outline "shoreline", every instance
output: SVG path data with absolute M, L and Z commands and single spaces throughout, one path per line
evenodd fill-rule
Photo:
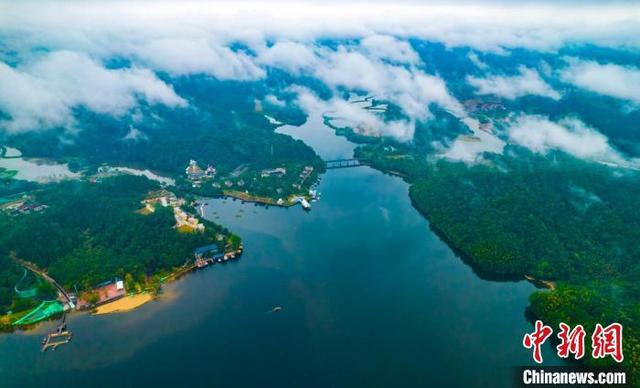
M 127 295 L 117 300 L 100 305 L 91 312 L 91 315 L 102 315 L 128 312 L 134 310 L 155 299 L 154 296 L 147 292 L 143 292 L 138 294 Z
M 227 197 L 240 200 L 249 203 L 254 203 L 267 206 L 274 206 L 279 207 L 286 208 L 293 207 L 299 203 L 292 201 L 288 198 L 280 203 L 272 198 L 266 197 L 256 196 L 242 192 L 234 191 L 223 191 L 224 197 Z M 297 196 L 307 200 L 311 200 L 308 195 L 299 195 Z
M 89 308 L 77 308 L 66 293 L 52 278 L 48 277 L 46 270 L 42 270 L 31 263 L 14 257 L 13 259 L 22 267 L 32 272 L 38 277 L 44 278 L 45 281 L 54 284 L 58 291 L 58 297 L 57 301 L 63 310 L 62 314 L 71 314 L 84 311 L 92 315 L 102 315 L 116 313 L 122 313 L 132 311 L 157 298 L 157 296 L 153 289 L 147 288 L 143 291 L 136 293 L 131 293 L 97 306 L 86 306 Z M 20 317 L 32 313 L 35 309 L 21 311 L 11 314 L 11 316 L 6 315 L 0 316 L 0 333 L 31 330 L 44 322 L 50 321 L 58 318 L 60 314 L 56 314 L 42 318 L 32 323 L 24 324 L 16 324 Z M 175 267 L 168 271 L 159 271 L 156 275 L 160 276 L 158 291 L 161 289 L 161 285 L 167 283 L 174 281 L 199 268 L 196 264 L 188 260 L 181 266 Z M 230 258 L 238 258 L 242 253 L 242 243 Z M 225 261 L 228 260 L 225 255 Z
M 224 190 L 223 192 L 224 196 L 241 200 L 245 202 L 262 204 L 263 205 L 286 207 L 292 206 L 292 204 L 288 205 L 285 201 L 283 204 L 278 204 L 277 201 L 272 198 L 268 197 L 255 196 L 242 192 L 230 190 Z
M 534 276 L 526 275 L 525 273 L 524 278 L 536 286 L 537 286 L 549 289 L 552 291 L 556 289 L 556 283 L 553 281 L 539 279 L 532 277 Z
M 128 313 L 158 298 L 158 296 L 148 291 L 144 291 L 139 293 L 126 295 L 123 297 L 88 310 L 72 309 L 65 310 L 64 314 L 72 314 L 85 312 L 91 315 L 104 315 L 118 313 Z M 0 334 L 10 334 L 16 331 L 29 331 L 34 330 L 43 323 L 57 319 L 59 316 L 53 316 L 48 319 L 41 320 L 32 324 L 16 326 L 9 322 L 0 322 Z M 169 283 L 179 279 L 196 269 L 195 265 L 184 264 L 186 265 L 174 269 L 161 279 L 161 284 Z M 23 311 L 13 314 L 15 316 L 22 316 L 29 313 L 29 311 Z
M 469 254 L 460 248 L 440 229 L 433 222 L 427 211 L 418 204 L 412 194 L 410 189 L 413 184 L 409 176 L 393 170 L 389 170 L 376 165 L 367 160 L 356 157 L 360 162 L 365 164 L 373 169 L 382 173 L 402 179 L 408 186 L 408 194 L 412 207 L 429 223 L 429 227 L 458 257 L 463 263 L 471 268 L 475 275 L 482 279 L 487 281 L 510 282 L 529 281 L 536 284 L 524 274 L 516 273 L 492 271 L 484 268 Z M 546 288 L 555 289 L 555 283 L 533 279 Z

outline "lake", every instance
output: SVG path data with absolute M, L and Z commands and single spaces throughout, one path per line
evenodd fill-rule
M 66 179 L 72 179 L 79 178 L 80 174 L 71 172 L 66 164 L 59 164 L 45 160 L 35 159 L 23 159 L 19 150 L 7 147 L 6 156 L 0 159 L 0 168 L 18 171 L 14 179 L 44 183 L 54 182 Z
M 266 208 L 229 200 L 209 200 L 205 210 L 206 217 L 229 227 L 243 237 L 245 252 L 240 260 L 225 264 L 217 264 L 166 286 L 163 297 L 127 314 L 98 316 L 74 314 L 69 317 L 69 327 L 74 333 L 73 343 L 43 355 L 38 348 L 43 334 L 53 328 L 53 322 L 41 326 L 34 332 L 0 336 L 0 385 L 26 387 L 46 384 L 70 387 L 103 386 L 255 386 L 259 387 L 446 386 L 511 386 L 513 365 L 532 365 L 530 353 L 522 347 L 522 335 L 533 328 L 524 315 L 528 295 L 536 289 L 528 282 L 493 282 L 480 279 L 429 228 L 428 222 L 411 206 L 406 182 L 365 167 L 329 171 L 318 186 L 323 198 L 308 213 L 299 208 Z M 335 138 L 316 115 L 303 128 L 282 127 L 278 130 L 308 141 L 325 158 L 348 156 L 354 147 L 342 138 Z M 545 359 L 555 364 L 550 344 L 544 350 Z M 277 305 L 283 310 L 271 312 Z

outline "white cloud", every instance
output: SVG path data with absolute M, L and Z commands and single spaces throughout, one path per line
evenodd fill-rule
M 385 92 L 388 78 L 386 71 L 394 67 L 375 63 L 361 53 L 348 50 L 341 46 L 336 52 L 327 50 L 326 49 L 323 56 L 327 62 L 315 70 L 315 75 L 329 85 L 334 86 L 341 86 L 351 89 L 357 89 L 370 91 L 374 93 L 378 93 Z
M 418 55 L 413 49 L 409 43 L 387 35 L 372 35 L 361 40 L 360 46 L 368 56 L 368 57 L 387 60 L 398 63 L 411 64 L 416 64 L 420 61 Z
M 28 129 L 36 129 L 41 127 L 60 126 L 66 126 L 70 124 L 70 115 L 69 106 L 59 98 L 55 91 L 50 89 L 43 80 L 28 74 L 21 73 L 0 61 L 0 106 L 5 113 L 12 117 L 7 121 L 0 121 L 0 126 L 12 132 Z
M 175 75 L 208 74 L 222 80 L 252 80 L 261 78 L 265 75 L 264 70 L 255 65 L 251 57 L 242 52 L 234 52 L 230 48 L 200 39 L 183 39 L 167 38 L 154 40 L 134 49 L 132 54 L 137 57 L 144 63 L 157 70 L 165 71 Z
M 0 62 L 0 82 L 3 86 L 0 90 L 0 109 L 10 116 L 9 120 L 3 121 L 0 125 L 11 132 L 59 126 L 67 127 L 73 124 L 73 108 L 83 106 L 95 112 L 119 116 L 134 108 L 139 100 L 143 100 L 150 104 L 160 104 L 170 106 L 186 106 L 186 101 L 175 94 L 174 90 L 146 69 L 128 68 L 114 70 L 105 68 L 85 55 L 68 51 L 59 51 L 48 54 L 34 62 L 19 68 L 14 68 Z
M 452 144 L 448 148 L 444 148 L 442 144 L 436 148 L 441 148 L 441 155 L 447 159 L 463 161 L 468 164 L 474 164 L 480 161 L 484 160 L 484 153 L 502 154 L 506 143 L 500 138 L 494 134 L 480 129 L 480 122 L 475 118 L 467 117 L 460 120 L 473 132 L 473 141 L 466 135 L 458 136 Z
M 288 41 L 283 41 L 274 43 L 271 47 L 265 48 L 258 53 L 257 62 L 274 67 L 277 67 L 295 75 L 299 74 L 301 70 L 308 70 L 316 63 L 317 59 L 312 47 L 300 43 Z
M 551 150 L 560 150 L 579 158 L 614 164 L 622 166 L 630 165 L 609 143 L 607 137 L 576 119 L 566 119 L 557 123 L 540 116 L 521 116 L 508 130 L 508 134 L 511 141 L 535 152 L 544 154 Z
M 286 106 L 286 102 L 282 100 L 281 100 L 276 96 L 272 94 L 268 94 L 270 95 L 265 96 L 264 101 L 269 104 L 276 107 L 280 107 L 281 108 Z
M 372 113 L 339 98 L 334 98 L 327 102 L 322 102 L 322 110 L 331 111 L 342 119 L 348 121 L 351 127 L 357 126 L 369 134 L 391 136 L 402 141 L 412 140 L 416 120 L 427 120 L 431 117 L 430 104 L 436 104 L 458 116 L 464 116 L 464 108 L 449 92 L 444 81 L 436 75 L 428 74 L 408 63 L 419 62 L 418 57 L 409 44 L 394 38 L 376 35 L 365 39 L 359 44 L 340 45 L 336 48 L 317 47 L 291 42 L 277 43 L 270 47 L 258 51 L 258 61 L 286 70 L 295 74 L 302 74 L 319 79 L 333 90 L 335 95 L 339 95 L 342 90 L 363 92 L 398 105 L 409 118 L 385 123 L 381 116 Z M 311 101 L 308 92 L 300 97 L 300 101 Z M 320 103 L 313 97 L 315 110 Z
M 155 39 L 207 39 L 214 36 L 220 43 L 238 40 L 254 45 L 266 37 L 276 40 L 311 41 L 320 38 L 363 38 L 373 35 L 387 35 L 406 38 L 411 37 L 442 42 L 448 46 L 469 46 L 482 51 L 500 51 L 506 48 L 523 47 L 540 50 L 553 50 L 567 44 L 584 43 L 615 47 L 640 47 L 640 6 L 637 2 L 601 3 L 547 3 L 461 2 L 450 4 L 431 2 L 393 2 L 389 0 L 367 4 L 359 2 L 344 3 L 320 1 L 289 2 L 277 1 L 263 2 L 249 1 L 235 2 L 169 1 L 149 3 L 145 1 L 71 2 L 35 1 L 7 2 L 0 13 L 0 31 L 11 38 L 3 42 L 21 51 L 26 47 L 46 46 L 56 49 L 90 50 L 92 55 L 107 54 L 130 42 L 136 44 Z M 579 20 L 566 15 L 580 15 Z
M 464 110 L 460 104 L 449 92 L 443 80 L 437 76 L 424 73 L 416 68 L 388 64 L 368 57 L 361 53 L 344 47 L 340 47 L 335 51 L 324 51 L 322 56 L 324 60 L 323 64 L 315 69 L 314 75 L 326 84 L 335 88 L 340 87 L 353 91 L 358 90 L 365 91 L 381 99 L 386 99 L 400 106 L 406 114 L 415 120 L 427 120 L 431 115 L 428 105 L 435 103 L 459 116 L 463 115 Z
M 115 114 L 128 109 L 140 98 L 170 105 L 183 105 L 184 101 L 146 68 L 175 75 L 206 74 L 225 80 L 256 80 L 265 76 L 265 66 L 272 66 L 318 78 L 334 89 L 361 89 L 396 103 L 415 121 L 430 118 L 429 104 L 436 103 L 462 118 L 464 110 L 451 95 L 441 77 L 423 72 L 417 55 L 406 40 L 416 38 L 441 42 L 448 46 L 470 46 L 477 51 L 497 51 L 517 47 L 552 50 L 567 44 L 584 42 L 611 47 L 640 47 L 640 6 L 633 4 L 598 5 L 462 3 L 451 5 L 418 2 L 398 3 L 383 1 L 371 4 L 310 1 L 302 2 L 237 2 L 167 1 L 157 2 L 133 1 L 83 2 L 25 1 L 2 4 L 0 15 L 0 40 L 6 53 L 15 53 L 18 69 L 4 65 L 0 69 L 0 75 L 21 86 L 26 94 L 39 93 L 23 106 L 0 95 L 0 107 L 12 115 L 12 129 L 51 125 L 66 125 L 71 107 L 80 105 Z M 72 50 L 104 63 L 113 58 L 130 59 L 136 66 L 130 69 L 103 70 L 119 79 L 113 85 L 129 85 L 120 89 L 99 81 L 93 81 L 106 92 L 100 96 L 88 96 L 73 78 L 53 88 L 51 79 L 27 72 L 22 64 L 36 61 L 34 52 L 43 48 L 54 51 Z M 480 80 L 482 87 L 515 96 L 523 91 L 560 98 L 533 70 L 525 70 L 518 77 Z M 317 40 L 334 38 L 357 42 L 337 49 L 318 48 Z M 229 49 L 235 43 L 249 47 L 247 52 Z M 580 15 L 580 22 L 566 16 L 568 12 Z M 504 81 L 517 84 L 503 86 Z
M 476 89 L 476 94 L 483 95 L 494 95 L 506 98 L 512 100 L 527 95 L 537 95 L 557 100 L 561 98 L 560 94 L 544 81 L 536 70 L 524 67 L 520 67 L 519 72 L 521 74 L 514 76 L 498 76 L 494 75 L 485 78 L 481 78 L 470 76 L 467 77 L 467 82 Z
M 602 64 L 592 61 L 583 61 L 575 59 L 569 59 L 569 66 L 560 73 L 563 80 L 590 91 L 620 99 L 629 100 L 636 103 L 640 103 L 640 68 L 634 67 L 628 67 L 611 64 Z
M 295 74 L 302 74 L 319 79 L 339 96 L 341 90 L 364 92 L 374 96 L 378 99 L 387 100 L 399 106 L 409 118 L 393 123 L 384 123 L 380 117 L 364 110 L 338 98 L 331 100 L 332 107 L 324 109 L 337 111 L 353 123 L 365 126 L 372 132 L 381 131 L 385 134 L 403 140 L 408 136 L 413 134 L 415 120 L 426 120 L 431 117 L 430 104 L 436 104 L 460 116 L 464 115 L 464 108 L 449 92 L 444 81 L 437 76 L 425 73 L 416 67 L 404 63 L 418 61 L 418 57 L 408 43 L 384 36 L 372 36 L 361 44 L 340 45 L 336 48 L 318 47 L 292 42 L 277 43 L 268 48 L 258 49 L 257 61 L 281 68 Z M 388 48 L 382 48 L 386 43 Z
M 82 45 L 83 49 L 106 61 L 114 57 L 124 57 L 132 60 L 139 72 L 147 71 L 148 78 L 154 77 L 150 70 L 140 70 L 143 66 L 175 76 L 195 74 L 208 74 L 219 79 L 245 81 L 261 79 L 266 75 L 265 66 L 280 68 L 295 75 L 302 74 L 317 78 L 333 89 L 361 90 L 399 105 L 412 121 L 430 119 L 429 104 L 437 104 L 459 115 L 464 114 L 461 105 L 449 92 L 443 80 L 436 75 L 427 74 L 418 68 L 419 57 L 407 42 L 390 36 L 367 33 L 361 41 L 336 48 L 318 47 L 313 41 L 281 39 L 269 45 L 264 44 L 268 32 L 250 29 L 236 34 L 236 27 L 222 33 L 215 28 L 220 26 L 212 22 L 222 15 L 212 15 L 204 12 L 182 21 L 174 17 L 185 9 L 179 7 L 175 14 L 153 13 L 145 17 L 140 26 L 128 26 L 126 17 L 105 25 L 106 30 L 85 25 L 92 12 L 68 25 L 72 30 L 68 36 L 75 37 L 74 33 L 82 33 L 87 39 Z M 92 98 L 88 95 L 82 96 L 82 104 L 98 112 L 115 110 L 118 106 L 104 107 L 105 103 L 121 104 L 120 111 L 131 106 L 131 96 L 123 95 L 126 101 L 118 101 L 105 94 Z M 84 91 L 76 86 L 61 82 L 56 93 L 76 95 Z M 235 38 L 248 40 L 249 51 L 232 50 L 229 46 Z M 73 39 L 63 40 L 58 37 L 65 31 L 58 31 L 50 46 L 80 45 Z M 136 6 L 124 7 L 123 12 L 129 11 L 133 21 L 139 19 Z M 46 17 L 38 22 L 45 26 L 56 21 Z M 92 3 L 94 7 L 87 10 L 104 9 L 101 4 Z M 76 7 L 67 13 L 61 12 L 64 16 L 75 15 Z M 234 15 L 233 21 L 240 24 L 245 20 Z M 112 7 L 121 10 L 122 4 L 113 2 Z M 146 95 L 147 99 L 152 100 L 154 95 Z M 201 14 L 207 14 L 208 18 L 203 20 Z M 38 12 L 34 17 L 45 17 Z M 161 83 L 153 86 L 167 86 Z M 129 82 L 139 82 L 136 78 Z
M 467 56 L 467 57 L 478 69 L 482 70 L 486 70 L 489 66 L 481 60 L 476 52 L 472 51 L 470 51 Z
M 129 131 L 122 139 L 122 140 L 135 142 L 144 141 L 148 140 L 148 136 L 143 132 L 136 128 L 132 126 L 131 125 Z

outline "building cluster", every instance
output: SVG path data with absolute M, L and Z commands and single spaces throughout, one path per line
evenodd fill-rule
M 299 175 L 300 180 L 296 183 L 292 183 L 292 187 L 296 189 L 297 190 L 301 190 L 304 184 L 305 180 L 309 178 L 313 172 L 314 168 L 310 166 L 309 166 L 304 167 L 304 168 Z
M 287 171 L 285 168 L 279 167 L 278 168 L 262 170 L 261 175 L 262 178 L 271 177 L 281 177 L 285 175 L 286 175 Z
M 0 210 L 10 215 L 15 215 L 28 214 L 34 212 L 39 212 L 43 211 L 49 207 L 43 204 L 34 203 L 31 201 L 31 197 L 26 196 L 14 201 L 13 201 L 0 205 Z
M 234 183 L 233 181 L 229 180 L 225 180 L 224 182 L 224 186 L 228 188 L 230 188 L 234 186 L 234 184 L 239 187 L 243 187 L 245 184 L 245 182 L 242 178 Z M 214 187 L 219 187 L 220 187 L 219 183 L 217 186 L 214 183 Z
M 142 202 L 149 211 L 153 212 L 156 204 L 159 204 L 164 207 L 169 207 L 169 206 L 173 208 L 181 206 L 185 204 L 185 200 L 177 198 L 177 196 L 173 193 L 164 189 L 150 192 L 146 198 Z
M 190 215 L 179 207 L 173 207 L 174 215 L 176 222 L 176 227 L 178 228 L 183 227 L 187 227 L 196 231 L 205 231 L 205 225 L 199 222 L 199 220 L 194 216 Z
M 154 212 L 157 205 L 173 208 L 174 216 L 176 223 L 176 228 L 185 227 L 197 231 L 204 231 L 205 227 L 195 216 L 189 214 L 180 208 L 187 202 L 183 198 L 178 198 L 175 194 L 165 189 L 158 190 L 150 192 L 146 198 L 141 202 L 149 212 Z
M 313 173 L 314 169 L 313 167 L 309 166 L 305 166 L 303 170 L 300 174 L 299 176 L 301 180 L 301 184 L 303 182 Z
M 506 110 L 506 108 L 500 101 L 496 101 L 477 99 L 471 99 L 464 101 L 463 105 L 464 105 L 465 109 L 468 113 L 483 112 L 487 112 L 497 110 Z
M 192 184 L 193 187 L 201 187 L 203 180 L 206 180 L 215 178 L 217 171 L 212 165 L 208 165 L 206 169 L 202 169 L 195 160 L 190 160 L 189 164 L 185 171 L 187 178 Z
M 194 252 L 194 263 L 197 268 L 203 268 L 211 264 L 224 262 L 235 259 L 240 257 L 243 251 L 243 247 L 241 243 L 237 250 L 222 252 L 217 244 L 211 244 L 197 248 Z
M 197 268 L 202 268 L 212 263 L 222 261 L 224 257 L 224 253 L 220 251 L 219 246 L 215 244 L 211 244 L 197 248 L 194 252 L 194 262 Z

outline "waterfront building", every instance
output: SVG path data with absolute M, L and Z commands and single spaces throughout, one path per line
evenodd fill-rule
M 95 303 L 91 303 L 86 299 L 82 297 L 78 298 L 77 305 L 79 309 L 85 309 L 98 306 L 106 303 L 120 299 L 126 295 L 126 291 L 123 280 L 119 278 L 115 278 L 99 284 L 89 295 L 97 295 L 98 299 Z
M 202 268 L 216 262 L 221 262 L 224 258 L 225 254 L 220 251 L 218 245 L 214 244 L 210 244 L 205 246 L 199 247 L 194 251 L 194 262 L 197 268 Z

